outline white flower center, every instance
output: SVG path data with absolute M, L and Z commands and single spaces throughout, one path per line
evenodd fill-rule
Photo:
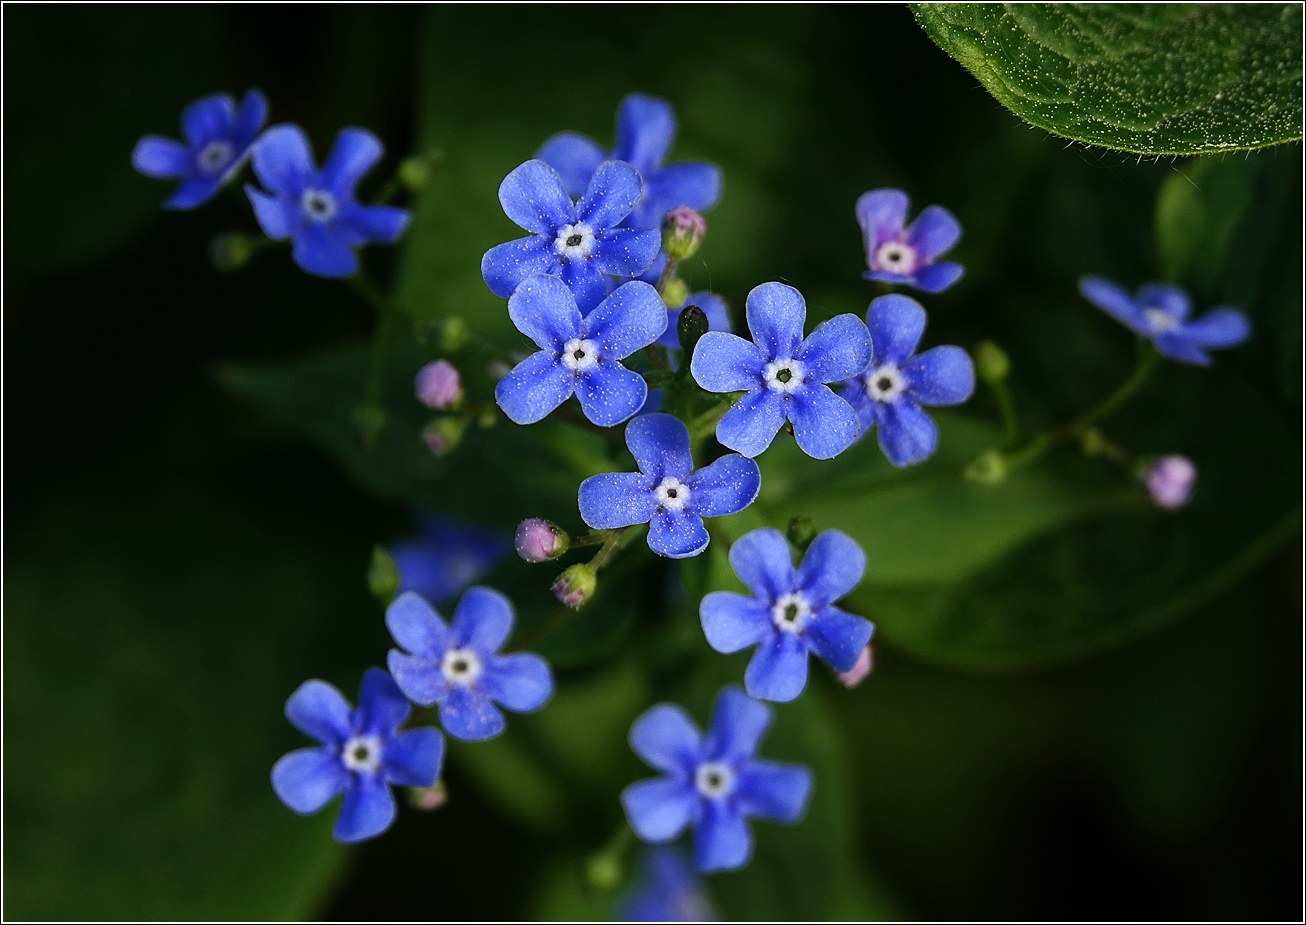
M 1175 330 L 1179 327 L 1179 322 L 1171 315 L 1161 309 L 1153 308 L 1148 308 L 1143 311 L 1143 317 L 1150 331 L 1154 333 L 1163 333 Z
M 770 388 L 783 394 L 789 394 L 803 383 L 805 371 L 802 364 L 794 359 L 771 361 L 764 367 L 763 374 L 765 384 Z
M 735 777 L 733 769 L 728 765 L 722 762 L 705 762 L 697 767 L 695 778 L 696 786 L 701 795 L 710 799 L 716 799 L 729 795 L 734 789 Z
M 483 665 L 478 655 L 470 649 L 449 649 L 443 658 L 442 671 L 447 682 L 460 686 L 467 686 L 473 683 L 481 674 L 483 670 Z
M 913 248 L 903 242 L 886 242 L 877 249 L 875 256 L 875 263 L 877 269 L 897 274 L 908 275 L 914 271 L 917 265 L 917 256 Z
M 594 235 L 592 230 L 586 223 L 578 222 L 573 225 L 565 225 L 561 227 L 555 240 L 554 249 L 559 256 L 569 259 L 579 259 L 588 257 L 594 249 Z
M 226 141 L 212 141 L 201 150 L 197 157 L 197 165 L 201 173 L 210 176 L 220 173 L 230 162 L 234 154 L 234 148 Z
M 578 373 L 590 369 L 598 362 L 598 345 L 591 340 L 575 338 L 565 342 L 561 356 L 561 361 L 565 368 Z
M 893 401 L 900 395 L 904 388 L 903 377 L 900 370 L 891 362 L 867 373 L 864 380 L 867 393 L 876 401 L 887 402 Z
M 347 741 L 342 752 L 342 760 L 344 765 L 349 771 L 360 772 L 374 772 L 379 768 L 381 759 L 381 740 L 375 736 L 355 736 Z
M 803 628 L 812 611 L 811 606 L 805 597 L 799 592 L 793 592 L 781 596 L 772 607 L 772 613 L 773 621 L 780 630 L 788 632 L 798 632 Z
M 310 219 L 320 222 L 327 222 L 336 214 L 337 204 L 333 196 L 324 190 L 308 189 L 303 194 L 301 200 L 301 206 Z
M 671 477 L 666 477 L 655 490 L 655 497 L 662 508 L 672 511 L 681 511 L 690 497 L 690 489 L 680 481 Z

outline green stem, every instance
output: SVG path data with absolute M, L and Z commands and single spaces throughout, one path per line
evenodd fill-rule
M 1059 441 L 1076 438 L 1082 435 L 1088 428 L 1107 417 L 1134 394 L 1148 378 L 1159 362 L 1161 356 L 1149 342 L 1143 342 L 1139 352 L 1138 360 L 1132 373 L 1116 390 L 1097 406 L 1077 419 L 1053 431 L 1053 438 Z
M 660 296 L 663 295 L 666 285 L 672 277 L 680 261 L 669 257 L 662 273 L 656 286 L 657 291 Z
M 1001 380 L 990 384 L 1002 418 L 1004 430 L 1004 446 L 1013 448 L 1019 440 L 1019 423 L 1010 391 L 1005 381 Z

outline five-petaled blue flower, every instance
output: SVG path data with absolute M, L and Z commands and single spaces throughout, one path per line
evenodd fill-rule
M 374 134 L 359 128 L 342 128 L 322 169 L 317 170 L 307 137 L 298 125 L 288 124 L 271 127 L 254 145 L 253 166 L 256 175 L 270 195 L 247 183 L 245 188 L 263 231 L 274 240 L 293 238 L 293 260 L 307 273 L 327 277 L 351 276 L 359 266 L 353 247 L 368 243 L 395 243 L 404 231 L 410 215 L 407 210 L 385 205 L 362 205 L 355 200 L 356 183 L 382 158 L 383 146 Z
M 643 404 L 648 392 L 644 379 L 618 362 L 654 342 L 665 329 L 668 320 L 665 305 L 652 285 L 634 280 L 619 287 L 585 317 L 565 283 L 556 277 L 539 275 L 526 279 L 513 293 L 508 304 L 509 314 L 517 328 L 542 349 L 519 364 L 496 384 L 495 398 L 508 417 L 519 425 L 540 421 L 574 393 L 590 422 L 610 427 L 632 416 Z
M 630 278 L 644 272 L 659 253 L 661 236 L 659 229 L 615 227 L 629 214 L 641 197 L 642 180 L 631 164 L 608 160 L 598 167 L 579 201 L 573 204 L 556 171 L 542 160 L 529 160 L 512 171 L 500 185 L 499 198 L 507 216 L 533 235 L 495 246 L 484 254 L 481 267 L 484 280 L 495 295 L 509 298 L 523 281 L 536 273 L 560 277 L 571 290 L 582 313 L 588 314 L 606 295 L 608 287 L 604 274 Z
M 957 346 L 939 346 L 913 356 L 926 325 L 927 313 L 915 300 L 900 294 L 887 294 L 871 301 L 866 318 L 872 342 L 871 362 L 861 374 L 845 383 L 843 394 L 861 417 L 863 437 L 877 424 L 880 449 L 894 466 L 904 467 L 925 461 L 937 448 L 938 428 L 930 416 L 921 409 L 920 405 L 954 405 L 966 401 L 974 391 L 974 366 L 968 354 Z
M 388 785 L 431 787 L 438 779 L 444 753 L 444 738 L 437 729 L 428 727 L 399 731 L 412 708 L 391 677 L 379 668 L 369 668 L 361 682 L 358 709 L 353 710 L 340 692 L 325 681 L 311 680 L 301 685 L 286 702 L 285 715 L 299 730 L 322 743 L 322 748 L 303 748 L 283 756 L 272 769 L 271 780 L 277 796 L 295 812 L 307 815 L 318 811 L 343 789 L 345 797 L 332 834 L 339 842 L 350 843 L 372 838 L 384 832 L 393 822 L 397 807 Z
M 733 570 L 754 594 L 753 598 L 727 591 L 710 592 L 700 603 L 700 617 L 708 643 L 719 652 L 732 653 L 753 645 L 759 646 L 745 673 L 745 684 L 750 696 L 780 702 L 792 701 L 803 691 L 807 680 L 809 650 L 839 671 L 851 670 L 873 634 L 872 623 L 833 606 L 860 582 L 866 566 L 865 554 L 854 540 L 837 530 L 825 530 L 811 543 L 798 569 L 794 569 L 786 537 L 773 528 L 763 528 L 748 533 L 735 542 L 728 555 Z
M 219 93 L 197 99 L 183 110 L 181 126 L 185 143 L 159 136 L 147 135 L 139 140 L 132 154 L 132 165 L 141 173 L 154 178 L 181 178 L 178 188 L 163 204 L 165 208 L 192 209 L 212 198 L 222 186 L 237 173 L 249 154 L 252 143 L 266 120 L 268 106 L 265 98 L 256 88 L 245 93 L 238 110 L 231 95 Z
M 936 258 L 950 250 L 961 236 L 962 230 L 956 218 L 942 206 L 932 205 L 923 210 L 910 226 L 905 226 L 909 202 L 908 196 L 900 190 L 887 188 L 867 192 L 857 199 L 856 216 L 862 228 L 869 270 L 863 274 L 864 278 L 890 283 L 905 284 L 929 293 L 943 292 L 964 274 L 963 266 L 954 262 L 936 262 Z
M 718 442 L 751 458 L 765 450 L 787 418 L 791 422 L 798 447 L 814 458 L 829 459 L 846 450 L 858 436 L 860 425 L 856 412 L 824 383 L 846 379 L 864 370 L 871 356 L 870 337 L 862 320 L 849 313 L 820 323 L 804 341 L 805 301 L 797 289 L 772 281 L 753 288 L 746 301 L 746 316 L 754 344 L 730 333 L 709 331 L 700 338 L 691 361 L 691 372 L 700 386 L 711 392 L 747 392 L 722 418 L 715 431 Z
M 438 703 L 441 725 L 454 738 L 471 741 L 493 738 L 505 729 L 505 719 L 495 703 L 515 712 L 531 712 L 541 707 L 553 694 L 553 680 L 547 662 L 531 653 L 497 654 L 512 631 L 514 614 L 511 602 L 498 591 L 480 586 L 467 589 L 455 609 L 452 626 L 446 625 L 434 608 L 416 593 L 406 592 L 395 599 L 386 610 L 386 623 L 394 639 L 408 654 L 392 648 L 386 662 L 398 686 L 411 701 L 425 707 Z
M 687 426 L 669 414 L 656 413 L 636 417 L 626 428 L 626 442 L 641 472 L 604 473 L 587 478 L 580 486 L 578 497 L 581 518 L 593 529 L 619 528 L 649 522 L 648 544 L 656 553 L 671 558 L 684 558 L 700 554 L 709 544 L 709 535 L 703 524 L 703 517 L 727 516 L 741 511 L 755 500 L 760 488 L 760 470 L 752 459 L 731 453 L 694 472 Z
M 419 518 L 420 536 L 391 544 L 387 550 L 399 574 L 399 583 L 395 592 L 415 591 L 434 604 L 456 597 L 462 590 L 482 576 L 506 554 L 510 547 L 506 538 L 495 532 L 449 518 L 425 515 Z
M 641 854 L 636 882 L 630 892 L 621 898 L 618 905 L 619 921 L 642 922 L 701 922 L 717 920 L 702 882 L 696 875 L 681 851 L 669 846 L 646 847 Z
M 673 107 L 665 100 L 632 92 L 621 101 L 616 117 L 616 146 L 609 155 L 588 136 L 572 132 L 562 132 L 551 137 L 539 149 L 536 157 L 552 166 L 559 174 L 566 190 L 576 196 L 586 188 L 599 165 L 609 158 L 629 163 L 638 170 L 644 181 L 643 197 L 623 223 L 630 228 L 658 227 L 667 211 L 678 206 L 687 206 L 702 212 L 714 207 L 721 196 L 722 174 L 716 165 L 706 162 L 678 162 L 662 166 L 675 138 L 677 123 Z
M 680 349 L 677 326 L 681 312 L 688 306 L 697 306 L 705 313 L 710 331 L 732 332 L 732 325 L 728 309 L 725 302 L 721 297 L 708 292 L 697 292 L 688 295 L 680 308 L 668 310 L 668 325 L 662 336 L 658 338 L 657 344 L 672 349 Z
M 772 709 L 732 686 L 722 689 L 716 700 L 709 730 L 704 737 L 682 708 L 671 704 L 657 704 L 635 721 L 630 733 L 630 746 L 645 762 L 666 776 L 636 782 L 624 790 L 620 798 L 632 828 L 641 839 L 656 843 L 671 841 L 690 825 L 695 828 L 694 865 L 702 872 L 743 868 L 752 854 L 752 836 L 746 820 L 753 815 L 793 824 L 803 817 L 814 782 L 808 768 L 755 759 L 755 753 L 772 720 Z
M 1087 275 L 1079 280 L 1079 290 L 1085 298 L 1136 332 L 1150 339 L 1161 354 L 1171 360 L 1205 366 L 1212 362 L 1206 350 L 1238 346 L 1250 336 L 1251 326 L 1243 312 L 1229 306 L 1217 306 L 1195 321 L 1188 321 L 1192 306 L 1188 295 L 1182 288 L 1159 282 L 1142 284 L 1133 298 L 1122 288 L 1103 278 Z

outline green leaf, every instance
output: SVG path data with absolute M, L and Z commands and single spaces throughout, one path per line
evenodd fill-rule
M 1179 155 L 1260 148 L 1302 138 L 1302 10 L 1299 4 L 1160 4 L 1138 5 L 1036 4 L 912 4 L 915 17 L 938 46 L 969 69 L 1002 104 L 1028 122 L 1051 133 L 1080 142 L 1146 155 Z

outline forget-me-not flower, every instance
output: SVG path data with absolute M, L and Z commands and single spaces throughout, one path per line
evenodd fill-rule
M 604 274 L 630 278 L 644 272 L 659 253 L 661 236 L 659 229 L 617 227 L 639 201 L 643 188 L 640 175 L 630 164 L 614 160 L 599 164 L 580 199 L 573 203 L 556 171 L 542 160 L 529 160 L 512 171 L 501 184 L 498 197 L 508 217 L 532 235 L 495 246 L 484 254 L 481 267 L 484 280 L 495 295 L 508 298 L 531 275 L 544 274 L 560 277 L 571 290 L 582 313 L 588 314 L 606 295 L 609 289 Z
M 719 331 L 728 333 L 732 331 L 732 325 L 728 309 L 725 302 L 721 297 L 708 292 L 699 291 L 688 295 L 680 308 L 668 309 L 668 325 L 661 337 L 657 340 L 656 344 L 672 349 L 680 349 L 677 326 L 681 312 L 688 306 L 698 306 L 707 317 L 709 331 Z
M 620 921 L 641 922 L 700 922 L 717 920 L 704 885 L 679 849 L 668 846 L 652 846 L 644 849 L 641 853 L 636 881 L 632 889 L 618 902 L 618 916 Z
M 655 843 L 671 841 L 690 825 L 695 829 L 694 849 L 695 867 L 701 872 L 737 869 L 746 865 L 752 854 L 752 836 L 746 819 L 756 816 L 793 824 L 804 816 L 814 780 L 806 767 L 781 764 L 753 757 L 772 720 L 772 709 L 730 685 L 718 693 L 707 735 L 703 735 L 681 707 L 665 703 L 654 706 L 635 721 L 630 732 L 630 745 L 638 756 L 666 776 L 636 782 L 625 789 L 620 798 L 631 826 L 641 839 Z
M 508 553 L 509 545 L 507 539 L 496 532 L 448 518 L 428 515 L 419 517 L 420 535 L 391 544 L 386 550 L 398 571 L 399 579 L 396 595 L 410 590 L 416 592 L 435 605 L 457 596 L 462 590 L 485 574 Z
M 746 301 L 746 317 L 754 343 L 726 332 L 707 331 L 696 345 L 690 369 L 698 385 L 711 392 L 746 391 L 743 397 L 724 414 L 715 431 L 719 443 L 753 458 L 767 448 L 786 419 L 790 420 L 798 446 L 810 456 L 825 460 L 839 454 L 854 442 L 861 427 L 856 412 L 824 383 L 846 379 L 864 370 L 871 355 L 870 337 L 862 320 L 849 313 L 824 321 L 803 339 L 806 305 L 798 290 L 776 281 L 753 288 Z
M 394 243 L 402 234 L 410 217 L 407 210 L 385 205 L 362 205 L 355 200 L 355 186 L 383 155 L 383 145 L 375 135 L 361 128 L 342 128 L 324 165 L 318 171 L 307 136 L 299 126 L 285 123 L 269 129 L 254 145 L 253 170 L 268 193 L 246 183 L 246 190 L 264 233 L 274 240 L 293 239 L 293 261 L 308 273 L 325 277 L 346 277 L 357 271 L 358 261 L 353 247 L 369 243 Z
M 224 93 L 210 95 L 194 101 L 182 111 L 181 125 L 184 142 L 155 135 L 142 136 L 133 150 L 132 163 L 136 170 L 150 177 L 164 179 L 179 178 L 180 182 L 175 192 L 163 204 L 165 208 L 192 209 L 212 198 L 222 186 L 238 172 L 248 156 L 253 142 L 267 118 L 268 102 L 256 88 L 245 93 L 238 110 L 232 97 Z
M 731 515 L 742 510 L 755 500 L 760 488 L 760 474 L 756 461 L 738 454 L 726 454 L 700 470 L 694 471 L 688 428 L 677 418 L 667 414 L 653 413 L 634 418 L 626 427 L 626 441 L 640 472 L 601 473 L 584 480 L 578 492 L 580 515 L 587 525 L 595 529 L 619 528 L 641 523 L 649 523 L 648 544 L 655 553 L 671 558 L 685 558 L 701 553 L 710 541 L 702 518 Z
M 412 708 L 389 675 L 378 668 L 369 668 L 360 685 L 359 706 L 355 711 L 336 688 L 321 680 L 306 681 L 289 698 L 284 712 L 297 729 L 322 743 L 322 747 L 300 749 L 283 756 L 272 769 L 271 778 L 276 795 L 291 809 L 303 815 L 317 812 L 343 790 L 345 795 L 333 832 L 336 841 L 351 843 L 375 837 L 390 827 L 397 811 L 389 786 L 432 787 L 438 778 L 444 753 L 444 738 L 436 728 L 426 727 L 399 731 Z
M 942 206 L 932 205 L 923 210 L 910 225 L 905 225 L 910 200 L 902 190 L 885 188 L 868 192 L 857 199 L 856 216 L 862 228 L 869 270 L 863 274 L 865 278 L 884 282 L 909 285 L 928 293 L 943 292 L 964 274 L 963 266 L 954 262 L 937 262 L 937 258 L 952 248 L 960 237 L 963 230 L 956 218 Z
M 458 739 L 474 741 L 495 737 L 505 729 L 505 720 L 496 703 L 513 712 L 531 712 L 543 706 L 553 693 L 553 679 L 546 661 L 531 653 L 498 654 L 513 629 L 514 613 L 511 602 L 498 591 L 480 586 L 467 589 L 457 605 L 450 627 L 421 595 L 410 592 L 398 596 L 386 610 L 386 623 L 394 639 L 406 652 L 392 648 L 386 662 L 398 686 L 411 701 L 425 707 L 438 703 L 441 723 L 446 732 Z
M 732 653 L 753 645 L 758 647 L 746 671 L 745 686 L 752 697 L 783 702 L 794 700 L 805 688 L 810 651 L 841 672 L 853 669 L 874 632 L 869 620 L 845 612 L 833 605 L 859 584 L 866 566 L 865 554 L 855 540 L 836 530 L 825 530 L 813 540 L 796 571 L 793 566 L 789 546 L 783 534 L 773 528 L 761 528 L 742 536 L 730 549 L 729 560 L 735 573 L 754 594 L 750 597 L 727 591 L 714 591 L 704 597 L 700 606 L 701 623 L 710 646 L 721 653 Z
M 678 130 L 674 109 L 668 101 L 632 92 L 621 101 L 616 117 L 615 146 L 610 155 L 587 136 L 573 132 L 562 132 L 551 137 L 539 149 L 536 157 L 552 166 L 559 174 L 566 190 L 576 196 L 586 188 L 599 165 L 610 158 L 632 164 L 644 179 L 643 196 L 623 224 L 633 228 L 659 227 L 666 212 L 678 206 L 687 206 L 702 212 L 714 207 L 721 196 L 722 178 L 720 168 L 708 162 L 679 162 L 663 165 Z
M 585 317 L 566 283 L 553 276 L 537 275 L 526 279 L 512 294 L 508 304 L 509 314 L 516 327 L 542 348 L 515 367 L 496 384 L 495 398 L 508 417 L 519 425 L 538 422 L 575 393 L 588 420 L 601 426 L 612 426 L 632 416 L 641 408 L 649 391 L 642 377 L 619 362 L 654 341 L 665 329 L 668 319 L 665 305 L 652 285 L 634 280 L 618 288 Z
M 1206 350 L 1238 346 L 1250 336 L 1251 326 L 1246 316 L 1238 309 L 1228 306 L 1217 306 L 1195 321 L 1188 320 L 1192 307 L 1190 297 L 1179 287 L 1159 282 L 1142 284 L 1133 298 L 1121 287 L 1103 278 L 1087 275 L 1079 280 L 1079 290 L 1084 297 L 1134 331 L 1150 339 L 1161 354 L 1171 360 L 1205 366 L 1212 362 Z
M 878 443 L 892 465 L 903 467 L 925 461 L 937 448 L 938 428 L 920 405 L 954 405 L 964 402 L 973 394 L 975 377 L 973 362 L 965 351 L 955 346 L 939 346 L 915 355 L 928 318 L 925 311 L 915 300 L 900 294 L 887 294 L 871 301 L 866 318 L 872 344 L 870 364 L 860 375 L 846 382 L 842 393 L 861 417 L 863 437 L 878 425 Z

